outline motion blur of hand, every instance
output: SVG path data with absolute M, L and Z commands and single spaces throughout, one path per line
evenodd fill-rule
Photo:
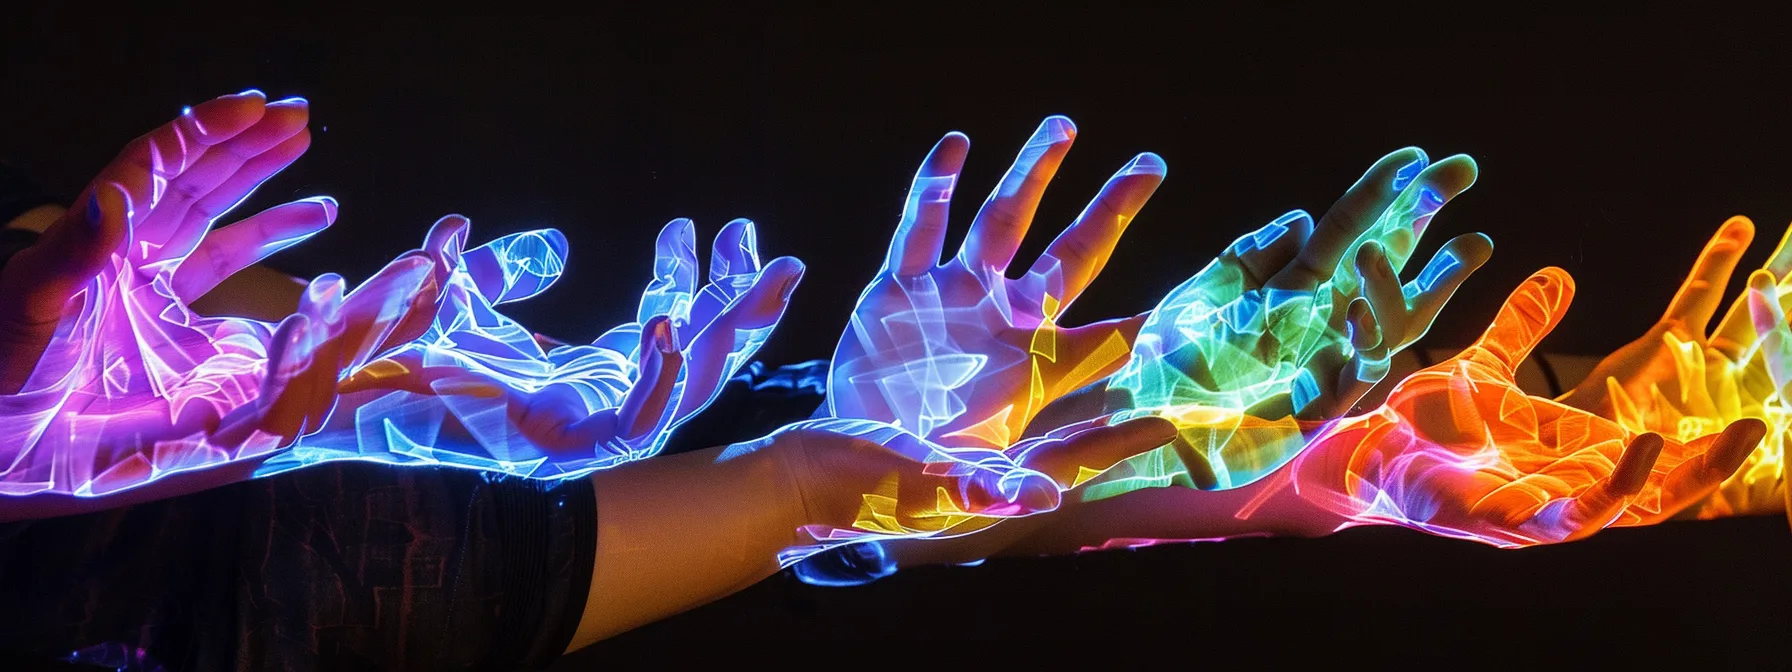
M 1105 418 L 1059 429 L 1045 436 L 1024 440 L 1006 449 L 943 446 L 888 424 L 860 420 L 820 419 L 794 423 L 761 440 L 729 449 L 723 460 L 769 448 L 774 452 L 799 493 L 807 523 L 801 528 L 808 541 L 780 553 L 780 564 L 789 565 L 823 551 L 859 553 L 842 547 L 850 544 L 872 549 L 880 541 L 960 536 L 977 532 L 1005 519 L 1025 517 L 1057 509 L 1064 493 L 1125 458 L 1160 445 L 1173 433 L 1173 425 L 1160 418 L 1142 418 L 1112 424 Z M 798 572 L 812 582 L 827 583 L 825 568 Z
M 342 385 L 355 416 L 303 440 L 297 449 L 276 459 L 264 473 L 335 459 L 459 465 L 540 478 L 563 478 L 654 455 L 664 446 L 672 431 L 710 403 L 728 380 L 772 334 L 802 276 L 802 263 L 788 256 L 760 265 L 755 224 L 744 219 L 731 222 L 716 236 L 709 262 L 709 281 L 699 287 L 695 226 L 688 220 L 675 220 L 663 229 L 656 244 L 655 277 L 643 292 L 636 320 L 609 330 L 590 344 L 544 347 L 540 338 L 496 309 L 499 305 L 532 297 L 548 289 L 560 276 L 568 253 L 566 239 L 553 229 L 512 234 L 467 251 L 468 220 L 454 215 L 436 222 L 421 252 L 434 260 L 445 296 L 426 334 L 356 372 Z
M 1756 447 L 1766 427 L 1757 420 L 1741 420 L 1720 431 L 1684 442 L 1627 430 L 1618 423 L 1549 399 L 1527 396 L 1516 386 L 1515 371 L 1566 312 L 1574 292 L 1573 279 L 1561 269 L 1547 268 L 1531 276 L 1510 296 L 1481 339 L 1455 357 L 1411 375 L 1399 384 L 1381 408 L 1331 425 L 1293 461 L 1290 477 L 1298 496 L 1356 523 L 1395 524 L 1501 546 L 1524 546 L 1578 539 L 1611 525 L 1640 525 L 1660 522 L 1701 500 L 1736 470 Z
M 1760 449 L 1750 454 L 1745 464 L 1692 513 L 1700 518 L 1775 513 L 1785 510 L 1784 459 L 1786 438 L 1792 426 L 1792 407 L 1787 406 L 1785 392 L 1792 377 L 1792 330 L 1784 316 L 1787 287 L 1792 280 L 1792 236 L 1783 237 L 1767 263 L 1749 276 L 1748 288 L 1730 306 L 1714 328 L 1710 328 L 1732 274 L 1755 236 L 1755 226 L 1747 218 L 1733 217 L 1722 224 L 1705 246 L 1659 321 L 1639 338 L 1605 357 L 1584 381 L 1558 399 L 1563 403 L 1610 419 L 1633 431 L 1650 431 L 1689 441 L 1746 418 L 1764 421 L 1769 428 Z
M 165 476 L 269 454 L 323 423 L 336 401 L 336 378 L 388 345 L 415 337 L 426 323 L 406 319 L 434 301 L 428 261 L 414 258 L 390 265 L 351 293 L 338 276 L 323 276 L 310 285 L 297 311 L 277 324 L 241 318 L 209 318 L 193 314 L 188 305 L 230 275 L 321 230 L 335 221 L 337 206 L 330 198 L 301 199 L 215 229 L 213 224 L 261 183 L 298 158 L 309 145 L 308 103 L 298 98 L 269 103 L 259 91 L 210 100 L 129 144 L 33 246 L 15 254 L 0 277 L 0 415 L 8 419 L 0 434 L 7 469 L 0 477 L 0 494 L 48 493 L 91 498 L 137 487 Z
M 1380 158 L 1317 222 L 1298 209 L 1243 237 L 1191 279 L 1171 291 L 1145 321 L 1128 364 L 1109 383 L 1111 409 L 1186 417 L 1194 406 L 1209 410 L 1201 415 L 1321 421 L 1344 416 L 1386 375 L 1390 358 L 1422 337 L 1458 287 L 1491 256 L 1492 242 L 1482 234 L 1463 234 L 1445 243 L 1417 277 L 1402 286 L 1399 275 L 1440 208 L 1474 184 L 1478 169 L 1471 158 L 1457 154 L 1432 164 L 1419 148 L 1404 148 Z M 1164 485 L 1218 489 L 1238 487 L 1259 479 L 1289 460 L 1300 443 L 1231 441 L 1232 429 L 1201 421 L 1188 425 L 1169 449 L 1129 461 L 1090 490 L 1093 497 Z

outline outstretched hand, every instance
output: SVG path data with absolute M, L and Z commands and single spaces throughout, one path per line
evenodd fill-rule
M 1002 450 L 1016 442 L 1034 415 L 1058 397 L 1106 376 L 1123 364 L 1140 319 L 1129 317 L 1065 329 L 1056 321 L 1100 273 L 1121 235 L 1163 179 L 1165 168 L 1158 156 L 1143 153 L 1110 178 L 1097 196 L 1018 280 L 1008 277 L 1009 266 L 1029 229 L 1043 193 L 1075 140 L 1076 127 L 1065 117 L 1050 117 L 1041 124 L 973 221 L 961 249 L 948 261 L 940 263 L 950 205 L 970 142 L 963 134 L 949 133 L 930 152 L 914 178 L 902 218 L 883 267 L 866 288 L 833 355 L 826 406 L 832 417 L 889 423 L 939 444 Z
M 1784 510 L 1783 462 L 1785 437 L 1792 420 L 1782 392 L 1792 380 L 1792 358 L 1785 356 L 1792 332 L 1787 326 L 1782 306 L 1785 279 L 1792 275 L 1792 237 L 1783 238 L 1765 266 L 1750 275 L 1748 289 L 1732 303 L 1714 329 L 1710 328 L 1732 274 L 1756 233 L 1752 221 L 1736 216 L 1723 223 L 1704 248 L 1659 321 L 1641 337 L 1606 356 L 1583 382 L 1558 399 L 1563 403 L 1613 420 L 1633 431 L 1651 431 L 1688 441 L 1747 417 L 1767 422 L 1769 428 L 1764 445 L 1695 512 L 1700 517 L 1772 513 Z
M 426 334 L 394 353 L 355 372 L 342 386 L 356 409 L 352 423 L 306 438 L 296 450 L 270 463 L 269 472 L 332 459 L 461 465 L 541 478 L 564 478 L 658 453 L 673 430 L 713 400 L 723 384 L 761 346 L 779 320 L 802 273 L 801 263 L 785 256 L 760 267 L 754 224 L 735 220 L 718 233 L 709 264 L 709 282 L 699 288 L 694 224 L 676 219 L 659 234 L 653 279 L 643 293 L 637 320 L 609 330 L 589 345 L 562 345 L 547 350 L 533 333 L 497 310 L 497 305 L 533 297 L 554 284 L 564 266 L 568 245 L 556 230 L 512 234 L 464 252 L 468 221 L 451 215 L 433 226 L 422 251 L 440 267 L 444 298 Z
M 1383 407 L 1328 427 L 1292 464 L 1291 478 L 1297 495 L 1354 522 L 1396 524 L 1502 546 L 1519 546 L 1575 540 L 1610 525 L 1640 525 L 1662 521 L 1705 497 L 1742 464 L 1766 430 L 1758 420 L 1742 420 L 1717 433 L 1685 442 L 1627 430 L 1618 423 L 1554 401 L 1525 395 L 1515 383 L 1515 370 L 1565 314 L 1574 292 L 1570 275 L 1550 267 L 1532 276 L 1511 295 L 1481 339 L 1457 356 L 1409 376 L 1396 387 Z
M 1472 185 L 1478 173 L 1473 159 L 1459 154 L 1432 164 L 1419 148 L 1406 148 L 1381 157 L 1317 222 L 1298 209 L 1241 238 L 1195 276 L 1172 290 L 1146 320 L 1127 364 L 1109 383 L 1110 409 L 1202 417 L 1202 422 L 1180 422 L 1185 430 L 1167 450 L 1133 459 L 1089 492 L 1093 498 L 1162 484 L 1220 490 L 1245 485 L 1275 470 L 1291 458 L 1301 442 L 1252 443 L 1232 440 L 1236 427 L 1204 421 L 1222 416 L 1325 421 L 1344 415 L 1386 374 L 1390 357 L 1420 339 L 1458 287 L 1491 256 L 1492 243 L 1485 235 L 1465 234 L 1448 241 L 1414 279 L 1402 285 L 1399 276 L 1437 211 Z
M 434 301 L 427 259 L 401 260 L 349 293 L 340 278 L 328 274 L 312 283 L 295 313 L 276 325 L 249 319 L 200 317 L 187 306 L 226 277 L 331 225 L 337 205 L 327 198 L 293 201 L 215 230 L 212 223 L 303 152 L 309 144 L 307 103 L 300 98 L 269 103 L 258 90 L 214 99 L 185 111 L 179 118 L 130 143 L 83 192 L 79 201 L 32 246 L 13 256 L 0 278 L 0 415 L 10 420 L 0 432 L 6 467 L 0 475 L 0 494 L 56 494 L 90 498 L 136 488 L 166 476 L 264 456 L 321 425 L 335 404 L 337 376 L 375 353 L 420 332 L 404 333 L 405 318 Z

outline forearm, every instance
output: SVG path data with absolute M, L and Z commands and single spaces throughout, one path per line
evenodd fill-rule
M 723 458 L 725 448 L 719 447 L 630 463 L 591 475 L 596 492 L 598 519 L 597 550 L 589 597 L 569 651 L 736 592 L 778 571 L 777 552 L 797 543 L 797 528 L 806 521 L 802 500 L 790 475 L 766 449 Z
M 1299 497 L 1289 480 L 1290 466 L 1285 466 L 1271 476 L 1241 488 L 1214 491 L 1172 486 L 1142 489 L 1095 501 L 1067 501 L 1061 509 L 1045 516 L 1047 522 L 1002 550 L 998 555 L 1058 555 L 1111 546 L 1135 546 L 1168 541 L 1217 540 L 1250 536 L 1321 536 L 1337 530 L 1347 520 Z

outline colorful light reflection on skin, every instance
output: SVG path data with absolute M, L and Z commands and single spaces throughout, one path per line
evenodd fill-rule
M 1788 326 L 1782 305 L 1792 264 L 1792 235 L 1784 237 L 1763 268 L 1751 273 L 1746 291 L 1733 302 L 1715 328 L 1707 332 L 1732 275 L 1756 233 L 1752 221 L 1734 216 L 1716 230 L 1658 323 L 1637 340 L 1605 357 L 1583 383 L 1559 398 L 1563 403 L 1597 413 L 1635 431 L 1654 431 L 1686 441 L 1747 417 L 1763 421 L 1769 428 L 1760 448 L 1751 454 L 1740 470 L 1690 513 L 1700 518 L 1777 513 L 1786 509 L 1783 462 L 1787 432 L 1792 428 L 1785 392 L 1792 377 L 1792 330 Z
M 708 284 L 699 288 L 694 226 L 680 219 L 661 232 L 655 269 L 635 322 L 609 331 L 592 344 L 543 350 L 531 333 L 493 308 L 543 291 L 561 274 L 566 242 L 551 230 L 516 234 L 464 253 L 466 221 L 450 216 L 433 228 L 424 249 L 404 254 L 346 297 L 341 279 L 326 275 L 311 284 L 297 313 L 277 326 L 251 319 L 199 317 L 186 305 L 227 276 L 326 227 L 337 214 L 334 200 L 313 199 L 285 205 L 213 231 L 213 220 L 303 153 L 309 142 L 305 100 L 270 102 L 254 91 L 204 103 L 128 146 L 84 195 L 85 202 L 7 265 L 3 279 L 5 382 L 19 391 L 0 397 L 0 453 L 6 460 L 0 474 L 0 519 L 53 515 L 91 508 L 94 502 L 142 501 L 333 459 L 462 466 L 540 477 L 567 477 L 656 452 L 676 425 L 700 410 L 768 336 L 801 276 L 801 264 L 786 257 L 760 268 L 752 223 L 734 221 L 717 237 Z
M 1296 420 L 1224 419 L 1225 424 L 1240 426 L 1233 440 L 1307 446 L 1270 478 L 1234 492 L 1201 492 L 1175 488 L 1139 490 L 1088 505 L 1077 524 L 1102 536 L 1078 542 L 1084 547 L 1123 537 L 1130 546 L 1149 536 L 1168 542 L 1192 538 L 1221 538 L 1290 531 L 1319 534 L 1354 525 L 1387 524 L 1505 547 L 1555 543 L 1583 537 L 1606 527 L 1657 523 L 1693 505 L 1735 472 L 1758 441 L 1765 426 L 1750 419 L 1687 442 L 1632 432 L 1615 422 L 1549 399 L 1525 395 L 1515 383 L 1516 368 L 1565 314 L 1574 290 L 1568 273 L 1551 267 L 1532 276 L 1511 295 L 1481 339 L 1457 356 L 1409 376 L 1395 387 L 1386 403 L 1368 413 L 1323 425 L 1318 431 Z
M 1043 192 L 1076 135 L 1068 120 L 1056 116 L 1043 123 L 979 213 L 962 249 L 948 264 L 937 264 L 949 205 L 966 146 L 962 136 L 950 135 L 935 147 L 918 171 L 885 268 L 862 297 L 835 357 L 828 404 L 833 415 L 890 422 L 942 443 L 1000 448 L 1011 444 L 1038 414 L 1062 396 L 1112 371 L 1136 321 L 1115 321 L 1086 337 L 1053 324 L 1056 316 L 1094 277 L 1164 171 L 1154 155 L 1143 155 L 1113 177 L 1099 196 L 1020 281 L 1008 280 L 1006 270 Z M 1420 278 L 1402 289 L 1396 275 L 1437 209 L 1474 182 L 1474 162 L 1454 156 L 1431 167 L 1422 150 L 1408 147 L 1381 159 L 1318 226 L 1298 211 L 1243 239 L 1147 316 L 1146 328 L 1159 327 L 1150 347 L 1133 350 L 1131 362 L 1110 386 L 1130 392 L 1129 415 L 1183 418 L 1191 402 L 1206 401 L 1238 418 L 1245 406 L 1329 417 L 1348 409 L 1386 370 L 1361 367 L 1359 350 L 1378 363 L 1422 335 L 1450 295 L 1492 252 L 1484 236 L 1465 236 L 1447 244 Z M 1185 461 L 1196 465 L 1206 487 L 1243 485 L 1287 461 L 1302 442 L 1278 443 L 1279 453 L 1247 455 L 1256 471 L 1245 474 L 1243 460 L 1220 466 L 1224 485 L 1215 483 L 1206 460 L 1234 454 L 1220 450 L 1199 454 L 1186 449 L 1196 434 L 1218 446 L 1248 445 L 1199 424 L 1169 449 L 1135 457 L 1100 484 L 1108 495 L 1188 479 Z M 831 585 L 874 579 L 882 569 L 857 578 L 833 568 L 861 569 L 838 553 L 834 559 L 797 568 L 802 580 Z M 1293 361 L 1325 372 L 1326 379 L 1356 381 L 1289 402 L 1311 377 L 1293 376 Z M 1274 298 L 1280 310 L 1306 313 L 1274 319 L 1281 332 L 1265 332 L 1263 310 L 1253 320 L 1226 320 Z M 1327 294 L 1336 306 L 1357 305 L 1354 324 L 1318 300 Z M 1221 382 L 1255 387 L 1236 394 L 1213 387 Z M 1189 392 L 1204 381 L 1213 396 Z M 1250 360 L 1264 353 L 1289 363 Z M 1338 263 L 1348 253 L 1357 260 L 1354 268 Z M 1356 281 L 1357 272 L 1371 273 L 1372 283 Z M 1202 356 L 1202 347 L 1233 356 Z
M 832 359 L 827 400 L 829 416 L 886 422 L 940 444 L 1002 450 L 1016 443 L 1035 415 L 1060 396 L 1110 374 L 1124 362 L 1138 319 L 1111 320 L 1074 328 L 1059 327 L 1055 321 L 1099 274 L 1120 236 L 1162 180 L 1165 166 L 1154 154 L 1141 154 L 1110 178 L 1097 197 L 1018 280 L 1007 277 L 1008 268 L 1028 229 L 1046 187 L 1073 143 L 1077 130 L 1066 117 L 1049 117 L 1040 125 L 973 221 L 961 249 L 947 263 L 940 263 L 950 204 L 970 143 L 962 134 L 948 134 L 929 153 L 914 178 L 899 226 L 882 269 L 862 294 Z
M 753 223 L 735 220 L 717 236 L 710 261 L 710 283 L 697 287 L 696 227 L 688 220 L 674 220 L 663 229 L 656 244 L 655 276 L 643 293 L 637 321 L 611 329 L 590 344 L 543 348 L 531 332 L 496 310 L 496 305 L 528 298 L 546 290 L 561 275 L 567 250 L 563 236 L 550 230 L 512 234 L 463 253 L 468 222 L 449 216 L 433 228 L 424 247 L 446 270 L 442 304 L 426 334 L 353 373 L 344 383 L 341 409 L 329 425 L 268 462 L 258 476 L 329 460 L 354 459 L 391 463 L 452 465 L 537 478 L 568 478 L 658 453 L 676 427 L 701 410 L 771 334 L 803 272 L 797 260 L 782 257 L 761 268 Z
M 1405 148 L 1380 158 L 1318 223 L 1298 209 L 1241 238 L 1195 276 L 1172 290 L 1146 320 L 1127 365 L 1109 381 L 1114 410 L 1182 416 L 1204 407 L 1197 415 L 1321 420 L 1341 416 L 1386 375 L 1388 359 L 1423 336 L 1453 293 L 1491 255 L 1491 242 L 1477 234 L 1460 236 L 1444 245 L 1415 279 L 1402 285 L 1398 277 L 1436 212 L 1474 183 L 1478 171 L 1471 158 L 1455 155 L 1433 165 L 1418 148 Z M 1133 459 L 1089 489 L 1092 497 L 1108 496 L 1139 488 L 1172 485 L 1213 489 L 1240 487 L 1268 474 L 1289 460 L 1300 444 L 1239 442 L 1220 426 L 1196 422 L 1165 450 Z
M 283 205 L 213 231 L 212 221 L 301 154 L 309 144 L 307 103 L 297 98 L 268 104 L 260 91 L 250 91 L 192 107 L 179 118 L 131 143 L 84 192 L 81 200 L 32 247 L 16 255 L 1 278 L 8 375 L 23 374 L 0 399 L 0 454 L 6 459 L 0 473 L 0 518 L 54 514 L 74 505 L 68 498 L 97 498 L 140 488 L 173 475 L 263 457 L 320 424 L 333 402 L 335 376 L 398 340 L 416 335 L 407 319 L 433 298 L 427 259 L 401 259 L 346 296 L 341 278 L 325 276 L 312 283 L 296 313 L 277 325 L 254 320 L 197 316 L 186 305 L 231 274 L 328 226 L 336 214 L 334 201 L 314 199 Z
M 1332 422 L 1220 417 L 1223 411 L 1199 407 L 1183 424 L 1210 422 L 1238 428 L 1233 440 L 1307 445 L 1294 459 L 1265 478 L 1237 489 L 1145 488 L 1094 501 L 1073 490 L 1060 510 L 984 538 L 892 545 L 880 556 L 885 574 L 899 563 L 956 562 L 997 553 L 1021 555 L 1270 535 L 1319 536 L 1359 525 L 1392 525 L 1504 547 L 1555 543 L 1585 537 L 1605 527 L 1654 524 L 1697 504 L 1745 462 L 1766 428 L 1751 418 L 1687 442 L 1632 432 L 1617 423 L 1549 399 L 1527 396 L 1516 386 L 1514 371 L 1564 315 L 1573 295 L 1572 278 L 1553 267 L 1533 275 L 1510 296 L 1480 340 L 1456 356 L 1404 378 L 1384 404 L 1363 415 Z
M 1407 377 L 1376 412 L 1336 422 L 1295 459 L 1292 479 L 1300 496 L 1356 521 L 1386 522 L 1501 546 L 1521 546 L 1565 541 L 1596 532 L 1609 524 L 1636 525 L 1659 522 L 1696 502 L 1734 471 L 1754 445 L 1725 443 L 1725 451 L 1710 450 L 1720 436 L 1713 434 L 1682 442 L 1629 431 L 1619 424 L 1549 399 L 1527 396 L 1516 386 L 1516 369 L 1565 314 L 1574 293 L 1573 279 L 1564 271 L 1550 267 L 1535 274 L 1514 291 L 1481 339 L 1458 356 Z
M 1065 492 L 1118 461 L 1166 440 L 1174 428 L 1159 418 L 1145 418 L 1116 423 L 1104 418 L 1080 423 L 1000 449 L 945 446 L 886 423 L 855 419 L 821 418 L 794 423 L 760 440 L 731 446 L 721 458 L 722 462 L 779 443 L 795 448 L 782 453 L 800 455 L 800 463 L 790 468 L 815 483 L 802 491 L 824 493 L 803 502 L 808 519 L 842 521 L 836 524 L 808 524 L 798 531 L 812 543 L 799 544 L 779 552 L 780 566 L 790 566 L 826 550 L 858 556 L 881 553 L 878 542 L 906 539 L 941 539 L 970 535 L 1006 519 L 1025 517 L 1057 509 Z M 798 571 L 806 582 L 827 584 L 833 571 Z M 856 498 L 839 496 L 848 493 L 862 493 Z

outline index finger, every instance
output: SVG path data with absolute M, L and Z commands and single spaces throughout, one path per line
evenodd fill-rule
M 1269 280 L 1265 285 L 1273 288 L 1303 290 L 1333 276 L 1346 252 L 1429 163 L 1425 153 L 1417 147 L 1408 147 L 1386 155 L 1373 164 L 1320 219 L 1311 237 L 1292 263 Z
M 1537 345 L 1561 320 L 1571 303 L 1575 291 L 1574 280 L 1564 269 L 1548 266 L 1527 278 L 1507 299 L 1482 337 L 1459 357 L 1472 359 L 1498 368 L 1508 375 L 1514 375 L 1519 365 L 1527 358 Z

